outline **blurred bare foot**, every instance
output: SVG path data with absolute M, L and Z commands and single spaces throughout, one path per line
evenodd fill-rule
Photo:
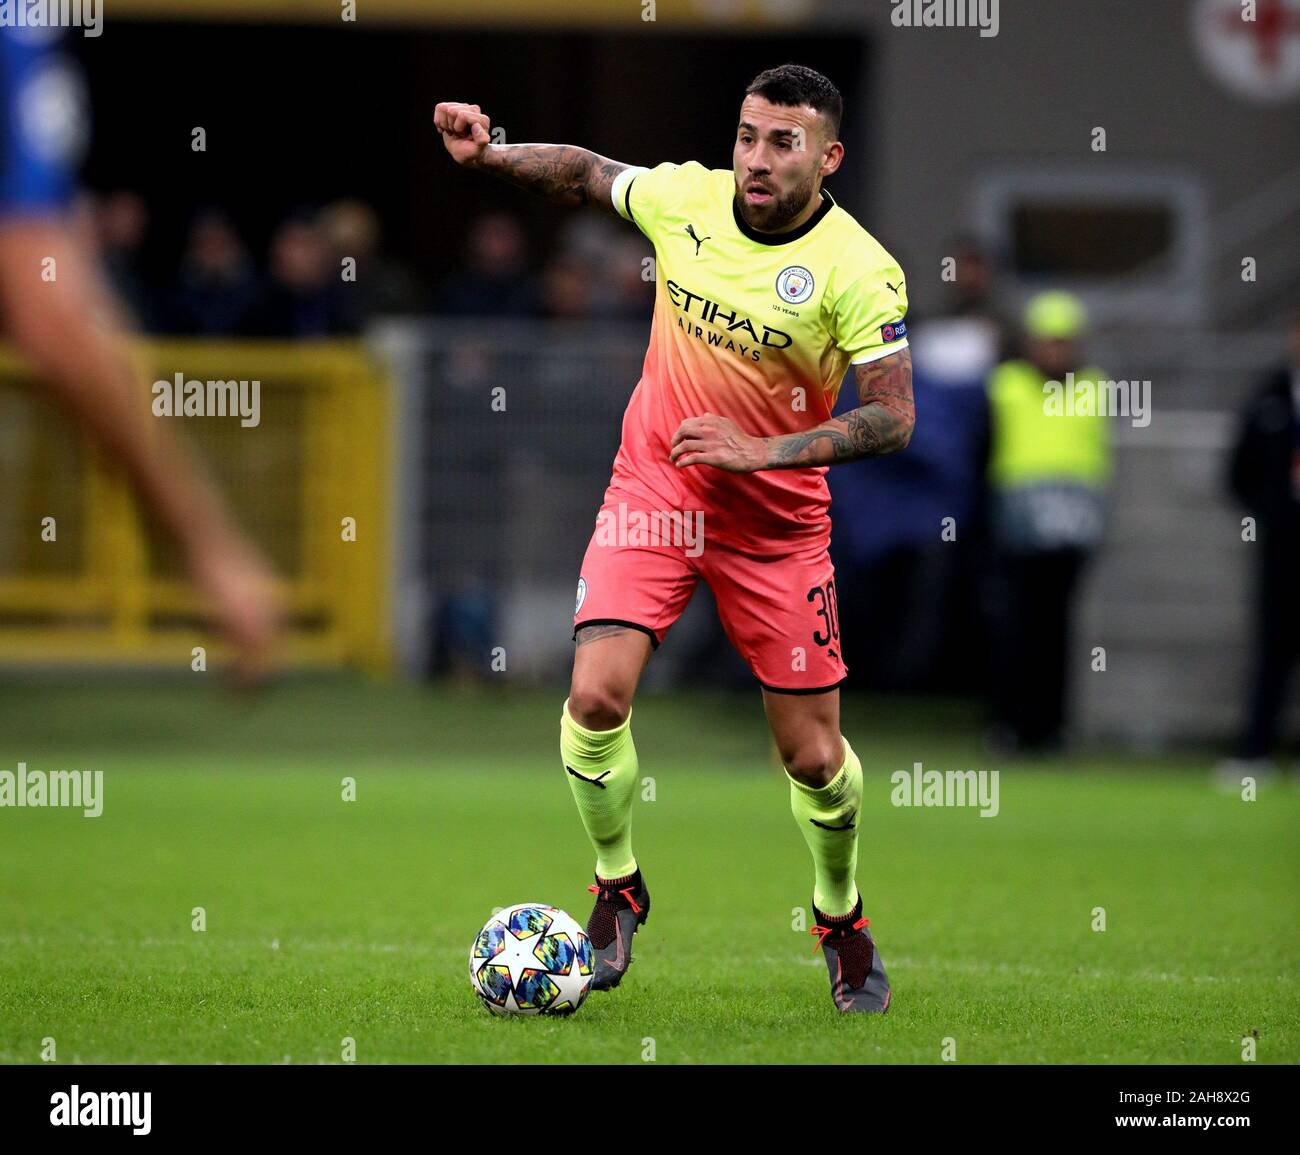
M 232 649 L 232 675 L 237 686 L 247 689 L 261 684 L 266 676 L 271 653 L 282 626 L 283 606 L 277 580 L 268 563 L 251 543 L 235 532 L 210 537 L 190 549 L 188 562 L 191 576 L 207 602 L 221 633 Z

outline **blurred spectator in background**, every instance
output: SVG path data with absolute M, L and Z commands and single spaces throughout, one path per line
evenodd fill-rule
M 1254 611 L 1253 668 L 1244 728 L 1236 749 L 1236 760 L 1222 765 L 1225 777 L 1237 779 L 1245 772 L 1257 777 L 1275 769 L 1268 759 L 1276 745 L 1290 681 L 1300 652 L 1300 310 L 1292 318 L 1289 336 L 1289 361 L 1271 374 L 1243 414 L 1239 433 L 1231 458 L 1229 478 L 1232 492 L 1255 518 L 1257 582 Z
M 199 211 L 191 222 L 181 260 L 181 267 L 170 300 L 166 325 L 173 333 L 232 336 L 243 332 L 250 322 L 250 314 L 258 300 L 259 287 L 254 267 L 246 247 L 230 219 L 220 209 L 208 208 Z
M 543 273 L 541 292 L 541 315 L 549 319 L 579 319 L 589 315 L 592 307 L 595 283 L 589 263 L 576 256 L 561 253 L 550 260 Z
M 257 335 L 272 337 L 320 338 L 350 332 L 342 298 L 341 269 L 335 265 L 327 236 L 319 215 L 312 210 L 299 210 L 286 219 L 275 231 L 270 242 L 268 281 L 253 312 L 251 331 Z
M 987 249 L 976 237 L 961 234 L 951 241 L 949 247 L 953 259 L 949 293 L 944 316 L 977 323 L 984 336 L 995 343 L 994 355 L 998 361 L 1010 359 L 1015 353 L 1013 329 L 996 303 L 996 276 L 994 263 Z
M 494 639 L 498 638 L 498 599 L 489 582 L 465 573 L 453 578 L 448 584 L 448 589 L 437 598 L 432 611 L 432 641 L 426 673 L 431 678 L 449 675 L 461 683 L 485 682 L 492 677 Z
M 560 231 L 555 256 L 547 272 L 580 273 L 586 284 L 584 294 L 566 286 L 543 285 L 543 295 L 550 295 L 550 300 L 543 300 L 543 310 L 554 316 L 606 317 L 613 320 L 649 320 L 654 310 L 654 264 L 648 260 L 655 252 L 640 234 L 606 216 L 570 216 Z
M 1044 383 L 1057 382 L 1070 394 L 1066 374 L 1096 387 L 1101 371 L 1083 366 L 1078 342 L 1087 327 L 1083 305 L 1070 294 L 1047 291 L 1029 300 L 1023 317 L 1027 357 L 998 365 L 988 382 L 990 522 L 994 567 L 992 590 L 993 724 L 987 739 L 995 752 L 1053 751 L 1062 747 L 1067 716 L 1070 629 L 1078 580 L 1086 559 L 1100 542 L 1104 524 L 1104 493 L 1111 466 L 1106 419 L 1091 406 L 1085 414 L 1048 406 Z
M 966 381 L 977 376 L 982 389 L 994 365 L 1013 357 L 1016 352 L 1013 332 L 996 303 L 994 265 L 985 248 L 971 236 L 958 236 L 949 243 L 952 264 L 950 279 L 946 279 L 947 297 L 941 312 L 908 324 L 912 334 L 923 332 L 925 349 L 919 351 L 912 339 L 914 360 L 923 354 L 935 374 L 947 380 Z M 945 257 L 944 276 L 948 277 L 948 265 Z
M 467 267 L 445 279 L 438 294 L 437 311 L 448 315 L 536 317 L 540 314 L 540 289 L 536 277 L 529 272 L 530 259 L 527 238 L 522 226 L 514 216 L 505 212 L 492 212 L 476 219 L 470 226 L 467 247 Z
M 620 238 L 611 246 L 607 271 L 606 290 L 602 295 L 603 308 L 599 310 L 602 315 L 618 319 L 650 321 L 654 308 L 656 284 L 652 250 L 646 242 L 638 236 L 627 235 Z
M 962 234 L 952 238 L 946 248 L 953 259 L 951 278 L 944 281 L 951 286 L 947 312 L 950 316 L 991 315 L 993 311 L 991 304 L 993 281 L 992 263 L 982 243 L 971 235 Z
M 381 252 L 382 233 L 378 216 L 372 207 L 357 200 L 341 200 L 328 205 L 323 213 L 323 223 L 333 254 L 334 269 L 341 272 L 344 259 L 355 261 L 354 280 L 344 280 L 342 298 L 346 327 L 358 331 L 376 316 L 417 313 L 426 309 L 429 302 L 425 288 L 409 268 Z
M 128 190 L 117 190 L 99 198 L 96 213 L 96 226 L 99 257 L 106 279 L 120 306 L 124 306 L 135 326 L 148 330 L 156 329 L 158 321 L 154 300 L 142 267 L 142 254 L 149 227 L 149 212 L 146 202 L 139 194 Z
M 1002 329 L 988 300 L 993 289 L 988 262 L 972 241 L 953 244 L 956 260 L 945 312 L 909 323 L 914 372 L 913 392 L 919 419 L 906 452 L 873 460 L 853 470 L 832 470 L 828 477 L 837 516 L 833 544 L 844 653 L 856 686 L 899 691 L 972 691 L 984 685 L 983 634 L 977 590 L 982 559 L 984 462 L 987 449 L 986 381 L 998 360 Z M 842 388 L 837 413 L 858 405 L 851 378 Z

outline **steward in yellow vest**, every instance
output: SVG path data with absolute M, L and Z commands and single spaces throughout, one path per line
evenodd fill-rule
M 1003 363 L 993 370 L 988 383 L 990 442 L 988 477 L 993 503 L 993 534 L 1000 548 L 1029 552 L 1059 548 L 1091 548 L 1100 542 L 1104 517 L 1103 494 L 1112 470 L 1106 417 L 1097 414 L 1101 369 L 1078 364 L 1076 340 L 1086 322 L 1080 303 L 1065 293 L 1045 293 L 1031 300 L 1025 319 L 1029 357 Z
M 1076 584 L 1088 555 L 1101 542 L 1105 518 L 1105 489 L 1112 470 L 1106 417 L 1098 414 L 1100 370 L 1082 364 L 1077 344 L 1087 325 L 1082 303 L 1068 294 L 1050 291 L 1031 299 L 1024 314 L 1026 357 L 996 366 L 988 381 L 990 437 L 988 471 L 994 598 L 991 606 L 994 722 L 989 743 L 996 751 L 1053 750 L 1063 745 L 1067 712 L 1070 627 Z

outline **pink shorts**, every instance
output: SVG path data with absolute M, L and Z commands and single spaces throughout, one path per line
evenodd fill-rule
M 712 589 L 727 636 L 764 689 L 789 693 L 817 693 L 836 688 L 848 671 L 841 656 L 834 570 L 825 544 L 792 552 L 753 553 L 721 545 L 661 520 L 656 531 L 648 513 L 623 501 L 606 502 L 584 556 L 576 596 L 574 629 L 597 624 L 616 624 L 642 630 L 657 648 L 684 609 L 701 577 Z

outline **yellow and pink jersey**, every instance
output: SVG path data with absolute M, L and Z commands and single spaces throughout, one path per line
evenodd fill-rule
M 655 248 L 657 287 L 651 334 L 641 377 L 626 410 L 609 491 L 639 499 L 647 508 L 703 510 L 707 538 L 764 552 L 830 539 L 825 466 L 734 474 L 709 466 L 676 467 L 669 458 L 672 437 L 683 419 L 711 412 L 729 417 L 748 435 L 771 436 L 807 430 L 830 418 L 847 367 L 889 355 L 906 347 L 906 290 L 901 269 L 891 255 L 822 189 L 822 206 L 801 226 L 784 234 L 766 234 L 751 229 L 736 210 L 734 173 L 690 162 L 624 170 L 613 184 L 613 201 L 618 213 L 638 226 Z

